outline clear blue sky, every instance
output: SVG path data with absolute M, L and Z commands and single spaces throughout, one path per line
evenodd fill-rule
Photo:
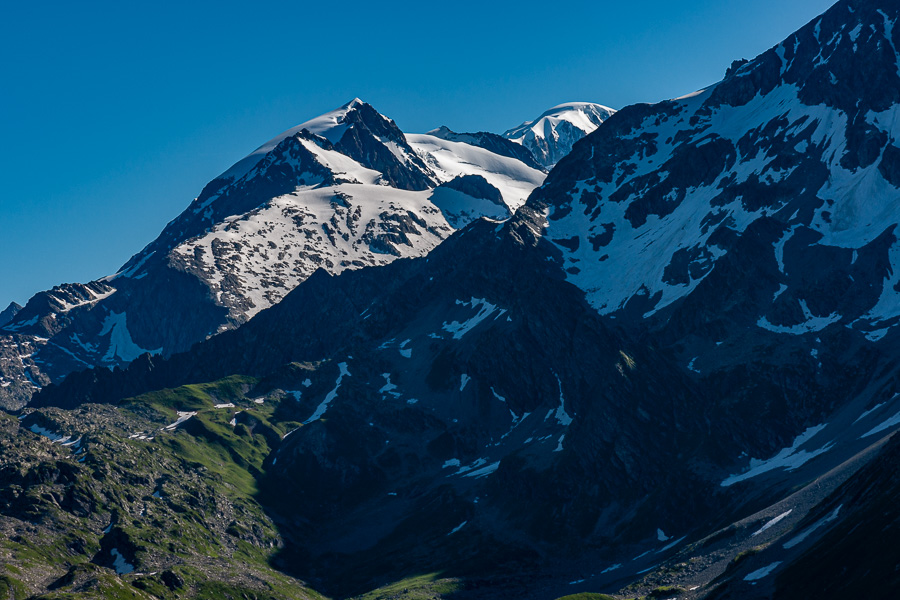
M 0 311 L 11 299 L 23 304 L 32 293 L 62 282 L 90 280 L 113 272 L 149 241 L 197 195 L 205 183 L 274 134 L 359 96 L 396 121 L 403 130 L 417 133 L 445 124 L 458 131 L 502 131 L 565 101 L 595 101 L 615 108 L 679 96 L 719 80 L 733 59 L 758 55 L 825 10 L 832 0 L 747 0 L 539 2 L 356 2 L 189 2 L 33 2 L 5 2 L 0 29 Z

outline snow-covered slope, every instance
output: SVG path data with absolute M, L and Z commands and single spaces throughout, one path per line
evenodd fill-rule
M 615 113 L 614 109 L 598 104 L 583 102 L 574 102 L 561 104 L 543 113 L 535 120 L 526 122 L 503 133 L 504 137 L 529 149 L 538 162 L 550 169 L 561 159 L 571 151 L 574 143 L 593 131 L 604 121 Z
M 208 184 L 182 214 L 168 224 L 160 236 L 129 260 L 116 274 L 86 286 L 75 284 L 37 295 L 16 315 L 11 310 L 0 343 L 0 405 L 20 406 L 33 391 L 75 370 L 97 365 L 112 366 L 127 363 L 145 351 L 168 354 L 182 350 L 212 334 L 234 327 L 275 303 L 319 268 L 335 275 L 343 270 L 385 264 L 397 258 L 423 256 L 458 228 L 480 217 L 507 219 L 546 175 L 515 158 L 498 135 L 493 141 L 499 154 L 478 145 L 425 135 L 405 137 L 394 122 L 356 98 L 340 108 L 288 130 L 268 141 Z M 465 134 L 474 142 L 493 134 Z
M 647 317 L 693 295 L 715 271 L 738 268 L 739 255 L 763 273 L 753 283 L 752 297 L 763 293 L 752 315 L 754 326 L 774 332 L 801 334 L 819 331 L 832 324 L 853 328 L 876 340 L 900 319 L 900 253 L 896 229 L 900 221 L 900 77 L 898 71 L 896 8 L 876 9 L 876 4 L 857 2 L 835 8 L 751 62 L 735 63 L 722 82 L 694 95 L 656 105 L 635 105 L 617 114 L 565 159 L 537 195 L 549 203 L 547 236 L 561 249 L 570 281 L 584 289 L 590 302 L 604 315 L 630 308 Z
M 500 155 L 478 146 L 460 141 L 453 141 L 426 134 L 411 134 L 406 136 L 412 146 L 422 155 L 438 179 L 445 182 L 462 175 L 480 175 L 501 193 L 505 204 L 514 211 L 522 205 L 533 190 L 543 182 L 546 173 L 528 166 L 516 158 Z

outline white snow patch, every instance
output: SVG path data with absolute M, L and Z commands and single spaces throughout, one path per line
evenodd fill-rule
M 707 89 L 701 89 L 694 92 L 679 97 L 672 99 L 675 101 L 687 100 L 698 96 L 704 93 Z
M 633 558 L 632 561 L 636 561 L 650 554 L 654 550 L 647 550 L 647 551 Z
M 563 442 L 565 437 L 565 433 L 561 435 L 558 441 L 558 445 L 554 450 L 553 452 L 559 452 L 563 450 Z
M 517 159 L 498 155 L 478 146 L 467 143 L 465 139 L 449 140 L 431 135 L 410 134 L 406 136 L 411 146 L 426 157 L 429 165 L 441 181 L 448 181 L 460 175 L 480 175 L 491 185 L 500 191 L 503 202 L 510 214 L 524 204 L 530 193 L 544 181 L 545 173 L 527 166 Z M 483 205 L 480 210 L 490 209 L 486 216 L 504 217 L 497 206 Z M 459 221 L 457 225 L 466 225 L 465 221 Z M 438 200 L 439 207 L 445 209 Z
M 28 429 L 34 433 L 38 434 L 42 436 L 46 437 L 55 443 L 61 443 L 68 440 L 71 436 L 63 436 L 40 426 L 36 424 L 32 424 Z
M 806 321 L 797 325 L 789 326 L 781 326 L 775 325 L 769 322 L 766 317 L 761 317 L 757 322 L 758 327 L 777 333 L 784 333 L 796 335 L 820 331 L 830 325 L 839 321 L 843 317 L 839 313 L 835 312 L 826 317 L 814 316 L 809 309 L 805 300 L 798 300 Z
M 235 407 L 235 404 L 231 403 L 220 403 L 213 406 L 218 409 L 225 408 L 230 408 Z
M 127 574 L 134 571 L 134 566 L 128 563 L 116 547 L 111 550 L 111 554 L 114 560 L 113 567 L 117 574 Z
M 569 416 L 564 407 L 565 401 L 561 385 L 561 381 L 558 376 L 556 376 L 559 390 L 559 407 L 556 409 L 555 416 L 559 424 L 567 427 L 572 423 L 573 419 Z
M 450 323 L 444 322 L 441 328 L 453 335 L 453 339 L 460 339 L 467 333 L 480 323 L 489 317 L 497 309 L 496 305 L 490 303 L 485 299 L 472 297 L 469 302 L 456 300 L 457 305 L 469 306 L 473 308 L 478 308 L 478 313 L 474 316 L 464 322 L 454 321 Z
M 795 439 L 791 447 L 782 449 L 779 453 L 767 460 L 751 459 L 750 464 L 750 469 L 744 473 L 732 475 L 721 482 L 721 486 L 726 487 L 775 469 L 780 468 L 790 471 L 795 470 L 813 458 L 831 449 L 834 443 L 829 443 L 822 447 L 811 451 L 799 450 L 800 446 L 804 444 L 825 428 L 827 424 L 822 424 L 807 429 Z
M 462 374 L 461 377 L 459 391 L 462 392 L 466 386 L 470 379 L 469 375 L 465 374 Z
M 874 435 L 890 428 L 900 423 L 900 410 L 891 417 L 884 421 L 858 438 L 861 439 Z
M 482 478 L 487 476 L 491 474 L 496 471 L 501 461 L 497 461 L 488 465 L 471 471 L 462 475 L 465 477 L 469 477 Z
M 764 578 L 773 572 L 781 563 L 781 561 L 777 561 L 763 568 L 757 570 L 750 573 L 744 577 L 744 581 L 755 581 Z
M 178 417 L 176 421 L 168 425 L 163 428 L 165 430 L 174 430 L 176 427 L 194 416 L 196 416 L 197 412 L 185 411 L 176 411 Z
M 793 511 L 790 508 L 789 510 L 775 517 L 766 523 L 758 530 L 751 535 L 752 538 L 762 533 L 775 525 L 781 521 L 789 515 Z
M 887 402 L 883 402 L 878 404 L 872 408 L 863 412 L 854 422 L 853 424 L 855 424 L 866 417 L 879 409 L 887 404 Z
M 449 536 L 461 530 L 467 523 L 467 521 L 463 521 L 463 522 L 448 533 L 447 536 Z
M 472 477 L 481 478 L 491 474 L 499 467 L 499 461 L 487 465 L 487 459 L 483 458 L 479 458 L 471 464 L 461 467 L 453 475 L 461 475 L 465 477 Z M 459 463 L 458 459 L 453 459 L 444 463 L 444 467 L 453 466 Z
M 304 425 L 308 424 L 322 417 L 325 413 L 331 401 L 336 397 L 342 381 L 345 376 L 350 376 L 346 362 L 341 362 L 339 365 L 339 374 L 335 383 L 335 387 L 329 392 L 313 413 L 307 420 L 303 422 Z
M 687 536 L 683 536 L 675 540 L 664 546 L 656 551 L 657 554 L 662 553 L 674 547 L 683 541 Z
M 787 542 L 782 546 L 786 549 L 792 548 L 800 544 L 806 539 L 815 531 L 826 524 L 835 520 L 838 516 L 838 515 L 843 505 L 840 505 L 826 517 L 809 527 L 804 531 Z
M 607 568 L 602 571 L 601 570 L 601 574 L 605 574 L 613 571 L 618 569 L 622 567 L 622 563 L 616 563 Z
M 386 382 L 384 386 L 378 390 L 381 395 L 382 393 L 382 399 L 384 399 L 386 394 L 389 394 L 394 397 L 397 398 L 402 395 L 398 392 L 394 391 L 399 387 L 391 382 L 391 374 L 387 372 L 381 374 Z
M 151 350 L 142 348 L 133 341 L 127 326 L 127 316 L 125 312 L 119 313 L 111 312 L 104 321 L 99 336 L 110 334 L 108 351 L 102 359 L 107 362 L 113 362 L 117 356 L 120 361 L 130 362 L 144 353 L 157 354 L 162 353 L 162 348 Z
M 662 541 L 663 542 L 667 541 L 672 538 L 670 536 L 666 536 L 664 532 L 661 528 L 657 528 L 657 537 L 658 541 Z

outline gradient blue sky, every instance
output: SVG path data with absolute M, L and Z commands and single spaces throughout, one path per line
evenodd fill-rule
M 831 0 L 746 0 L 542 2 L 347 2 L 181 2 L 6 2 L 0 30 L 0 308 L 13 300 L 23 304 L 32 293 L 63 282 L 90 280 L 113 272 L 148 242 L 198 194 L 204 184 L 274 134 L 360 96 L 409 132 L 420 132 L 445 124 L 458 131 L 502 131 L 565 101 L 594 101 L 616 108 L 679 96 L 718 81 L 733 59 L 758 55 L 831 6 Z

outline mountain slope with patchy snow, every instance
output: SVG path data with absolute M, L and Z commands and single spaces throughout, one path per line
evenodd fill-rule
M 754 258 L 766 274 L 753 282 L 768 297 L 751 317 L 757 327 L 775 332 L 810 333 L 834 324 L 851 327 L 876 340 L 900 319 L 900 293 L 895 289 L 900 261 L 895 230 L 900 220 L 900 148 L 895 144 L 900 134 L 900 77 L 897 72 L 895 13 L 866 2 L 856 7 L 840 5 L 751 62 L 735 63 L 723 81 L 695 95 L 655 105 L 635 105 L 617 114 L 560 164 L 536 196 L 549 204 L 547 236 L 561 249 L 570 281 L 586 291 L 588 299 L 602 314 L 614 314 L 630 307 L 640 315 L 653 315 L 696 293 L 711 274 L 726 267 L 728 259 L 755 234 L 764 248 Z
M 335 275 L 343 270 L 382 265 L 399 258 L 425 255 L 456 229 L 482 216 L 506 220 L 544 179 L 545 173 L 522 162 L 501 138 L 487 134 L 459 134 L 474 144 L 426 135 L 404 135 L 395 123 L 358 98 L 345 105 L 276 136 L 210 182 L 184 212 L 168 224 L 160 236 L 129 260 L 116 274 L 88 285 L 74 284 L 35 296 L 20 312 L 9 311 L 0 336 L 0 406 L 21 407 L 33 391 L 76 370 L 99 365 L 112 367 L 125 364 L 144 352 L 168 354 L 186 349 L 197 341 L 238 325 L 276 302 L 319 268 Z

